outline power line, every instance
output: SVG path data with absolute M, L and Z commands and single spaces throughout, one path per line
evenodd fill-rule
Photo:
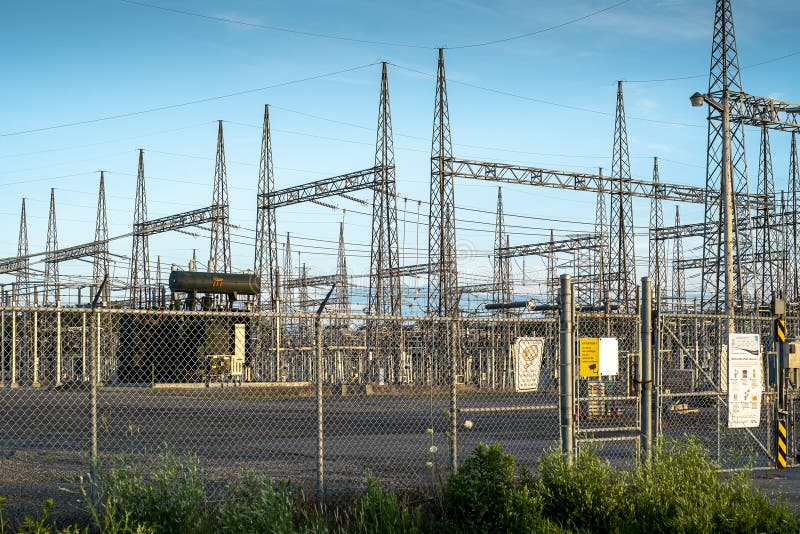
M 252 89 L 244 90 L 226 94 L 152 108 L 80 121 L 72 122 L 25 130 L 2 133 L 0 137 L 6 137 L 39 132 L 118 119 L 177 108 L 229 98 L 276 88 L 324 78 L 359 70 L 376 65 L 378 61 L 362 65 L 343 69 L 332 72 L 297 79 Z
M 419 49 L 436 49 L 440 46 L 377 40 L 314 32 L 251 22 L 226 17 L 214 16 L 186 10 L 182 10 L 133 0 L 120 0 L 122 3 L 188 16 L 249 27 L 310 37 L 357 43 L 404 48 Z M 569 20 L 554 25 L 518 35 L 504 37 L 488 41 L 470 43 L 454 46 L 445 46 L 446 49 L 453 50 L 481 47 L 513 41 L 549 32 L 590 18 L 611 10 L 627 3 L 632 0 L 623 0 L 609 6 Z

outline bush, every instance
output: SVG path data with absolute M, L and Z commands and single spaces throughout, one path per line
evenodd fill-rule
M 539 467 L 541 474 L 540 483 L 543 515 L 568 529 L 585 530 L 592 532 L 616 532 L 623 528 L 623 520 L 621 505 L 624 501 L 625 487 L 620 474 L 612 469 L 608 463 L 601 460 L 593 453 L 581 451 L 576 454 L 573 462 L 568 462 L 567 457 L 560 453 L 554 453 L 542 459 Z
M 342 530 L 348 532 L 369 534 L 374 533 L 390 534 L 401 533 L 420 533 L 425 531 L 425 526 L 430 524 L 430 518 L 425 518 L 420 507 L 401 504 L 396 494 L 384 492 L 373 477 L 368 474 L 367 479 L 367 491 L 354 503 L 347 525 L 339 525 Z
M 671 441 L 659 444 L 654 449 L 652 462 L 641 466 L 629 474 L 629 487 L 626 498 L 629 531 L 661 533 L 682 532 L 800 532 L 800 522 L 785 506 L 772 504 L 766 496 L 755 489 L 745 474 L 737 472 L 727 480 L 720 478 L 718 465 L 711 461 L 700 445 L 693 441 L 683 442 Z
M 549 532 L 562 531 L 557 526 L 543 517 L 541 484 L 524 471 L 518 478 L 515 473 L 513 456 L 503 453 L 501 446 L 479 444 L 455 474 L 450 477 L 445 494 L 447 516 L 450 522 L 449 527 L 458 532 L 524 532 L 528 531 Z
M 168 449 L 162 453 L 160 464 L 149 477 L 145 477 L 140 471 L 130 465 L 120 464 L 99 476 L 99 490 L 104 509 L 100 510 L 101 514 L 116 516 L 118 511 L 123 511 L 126 522 L 147 527 L 155 527 L 159 532 L 182 533 L 202 532 L 206 527 L 205 523 L 207 518 L 203 476 L 196 457 L 191 457 L 183 464 Z M 97 528 L 102 528 L 102 524 L 97 524 Z
M 217 509 L 214 519 L 215 531 L 223 533 L 266 532 L 289 534 L 302 530 L 321 532 L 326 530 L 323 521 L 312 518 L 307 511 L 309 506 L 300 488 L 288 482 L 274 483 L 270 479 L 245 472 L 239 481 L 228 486 L 224 499 Z

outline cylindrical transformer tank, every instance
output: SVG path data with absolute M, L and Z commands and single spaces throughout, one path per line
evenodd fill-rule
M 254 295 L 260 293 L 260 280 L 255 274 L 242 274 L 207 272 L 181 271 L 172 271 L 169 280 L 169 288 L 173 292 L 225 294 Z

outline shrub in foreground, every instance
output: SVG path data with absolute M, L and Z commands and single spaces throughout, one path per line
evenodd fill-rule
M 298 486 L 246 473 L 228 485 L 220 502 L 208 502 L 204 495 L 205 480 L 195 458 L 182 462 L 166 451 L 158 467 L 146 477 L 142 471 L 122 463 L 102 474 L 98 481 L 100 507 L 88 506 L 95 524 L 69 527 L 61 532 L 76 533 L 94 531 L 125 534 L 163 532 L 189 533 L 222 532 L 346 532 L 369 533 L 475 532 L 616 533 L 705 533 L 800 532 L 800 519 L 753 488 L 745 473 L 720 478 L 719 469 L 696 443 L 663 443 L 654 450 L 653 461 L 630 471 L 619 470 L 590 452 L 582 451 L 570 462 L 560 453 L 550 454 L 540 462 L 538 476 L 515 470 L 514 459 L 498 446 L 479 445 L 442 487 L 436 490 L 438 497 L 412 503 L 396 493 L 385 491 L 368 475 L 366 491 L 347 504 L 321 513 Z M 28 518 L 16 528 L 23 533 L 59 532 L 53 525 L 53 503 L 48 499 L 39 518 Z M 0 497 L 0 534 L 9 528 L 3 521 Z

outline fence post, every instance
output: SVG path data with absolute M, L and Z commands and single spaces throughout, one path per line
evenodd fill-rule
M 317 500 L 319 505 L 322 506 L 324 497 L 324 472 L 323 421 L 323 389 L 322 385 L 323 363 L 323 347 L 321 321 L 320 313 L 315 316 L 316 356 L 316 390 L 317 412 Z
M 18 387 L 17 380 L 17 332 L 16 315 L 17 317 L 16 309 L 12 308 L 12 314 L 11 318 L 12 326 L 11 334 L 12 338 L 11 343 L 12 343 L 11 352 L 11 387 L 14 388 Z
M 651 283 L 649 277 L 642 277 L 641 282 L 641 298 L 640 315 L 641 337 L 641 348 L 639 352 L 639 362 L 637 374 L 639 377 L 640 411 L 641 445 L 645 453 L 645 461 L 650 462 L 652 455 L 653 429 L 652 418 L 653 411 L 652 404 L 652 329 L 651 321 L 652 315 L 652 300 Z
M 559 404 L 561 445 L 562 451 L 567 457 L 568 462 L 572 462 L 574 451 L 574 423 L 573 419 L 574 409 L 573 386 L 574 381 L 573 354 L 573 317 L 572 286 L 570 274 L 562 274 L 560 278 L 560 323 L 559 370 L 560 400 Z
M 33 387 L 37 387 L 40 385 L 38 378 L 39 366 L 38 343 L 38 312 L 34 310 L 33 317 L 33 361 L 32 384 Z
M 458 352 L 456 349 L 456 333 L 457 331 L 454 318 L 450 317 L 448 320 L 446 341 L 447 350 L 450 357 L 449 365 L 451 370 L 450 375 L 451 380 L 450 389 L 450 450 L 451 472 L 455 473 L 458 468 L 457 439 L 457 373 L 458 369 L 457 362 Z
M 62 367 L 62 344 L 61 335 L 62 325 L 61 321 L 62 319 L 61 315 L 60 302 L 59 300 L 59 310 L 57 311 L 56 354 L 56 386 L 60 386 L 63 372 Z

